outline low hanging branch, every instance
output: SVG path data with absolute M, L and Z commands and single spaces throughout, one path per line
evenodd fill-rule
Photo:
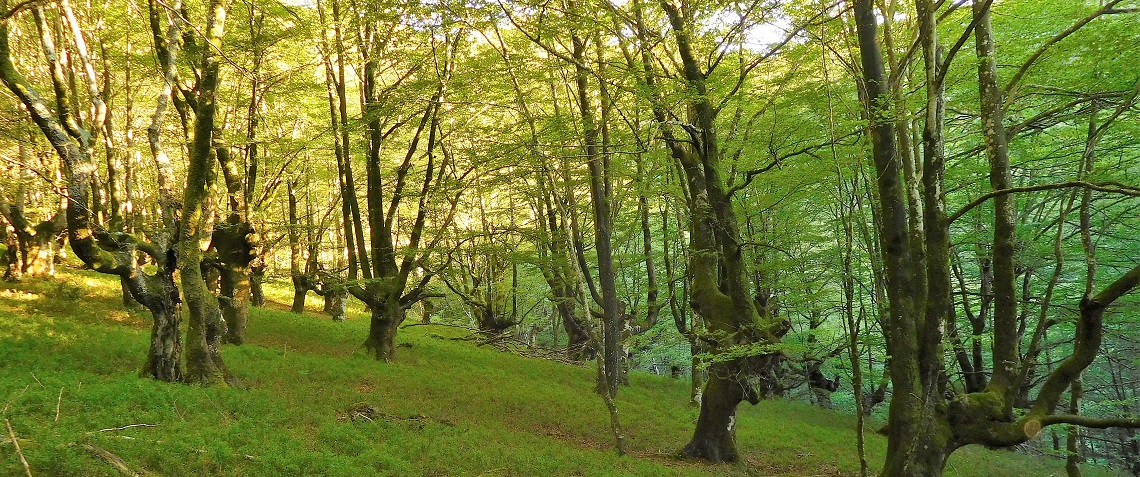
M 1067 414 L 1054 415 L 1046 416 L 1040 419 L 1041 426 L 1045 426 L 1057 424 L 1070 424 L 1088 428 L 1104 429 L 1113 428 L 1140 428 L 1140 418 L 1098 418 L 1087 416 Z
M 952 223 L 966 213 L 976 207 L 993 198 L 1013 193 L 1030 192 L 1071 188 L 1083 188 L 1095 191 L 1113 193 L 1136 197 L 1140 197 L 1140 187 L 1131 186 L 1114 182 L 1102 183 L 1093 183 L 1082 181 L 1068 181 L 1068 182 L 1009 188 L 990 192 L 974 200 L 954 213 L 948 216 L 947 223 Z

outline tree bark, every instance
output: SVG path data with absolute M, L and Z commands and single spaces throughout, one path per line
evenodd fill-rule
M 154 295 L 159 298 L 145 305 L 152 313 L 153 321 L 148 358 L 142 371 L 142 375 L 162 381 L 180 381 L 184 378 L 183 366 L 181 361 L 183 344 L 181 330 L 181 311 L 179 306 L 180 300 L 173 278 L 173 268 L 170 268 L 171 273 L 162 274 L 151 282 L 161 290 Z
M 588 83 L 589 72 L 584 68 L 586 41 L 574 34 L 574 58 L 578 60 L 575 72 L 579 109 L 589 170 L 591 203 L 594 215 L 595 242 L 598 264 L 598 273 L 601 291 L 602 321 L 602 339 L 605 385 L 601 388 L 612 398 L 617 395 L 621 373 L 621 333 L 623 320 L 620 301 L 617 295 L 616 282 L 612 252 L 612 220 L 610 212 L 609 186 L 606 182 L 605 159 L 598 143 L 598 131 L 593 112 Z
M 700 412 L 693 437 L 681 452 L 684 457 L 705 459 L 714 462 L 734 462 L 738 460 L 736 440 L 736 414 L 739 403 L 745 399 L 744 388 L 733 378 L 723 375 L 734 372 L 731 365 L 715 364 L 710 366 L 708 382 L 705 386 L 704 396 L 700 403 Z
M 220 304 L 226 324 L 226 333 L 223 338 L 223 342 L 238 345 L 244 344 L 246 340 L 246 332 L 248 325 L 248 313 L 251 284 L 249 271 L 248 267 L 226 267 L 222 269 Z
M 208 7 L 208 18 L 205 33 L 206 46 L 200 50 L 201 77 L 198 84 L 198 97 L 195 112 L 194 135 L 190 150 L 186 189 L 183 198 L 183 213 L 179 245 L 178 264 L 183 292 L 189 313 L 186 347 L 188 381 L 208 385 L 227 385 L 228 374 L 220 355 L 220 343 L 226 331 L 226 324 L 217 299 L 207 285 L 202 272 L 202 245 L 209 237 L 212 224 L 208 201 L 209 190 L 214 178 L 214 145 L 213 140 L 216 93 L 219 81 L 219 62 L 214 48 L 221 48 L 228 0 L 210 0 Z
M 37 9 L 34 14 L 41 33 L 41 44 L 50 67 L 52 80 L 59 109 L 54 112 L 39 94 L 15 68 L 10 55 L 7 22 L 0 23 L 0 78 L 26 108 L 33 120 L 61 158 L 67 189 L 66 221 L 69 241 L 75 254 L 88 267 L 100 273 L 116 275 L 129 280 L 131 294 L 152 312 L 154 319 L 151 348 L 143 374 L 162 380 L 175 381 L 182 379 L 179 302 L 178 290 L 173 281 L 174 255 L 170 242 L 170 221 L 164 221 L 165 228 L 158 230 L 155 243 L 144 242 L 129 234 L 109 233 L 92 223 L 92 182 L 91 134 L 81 127 L 68 109 L 71 105 L 61 65 L 42 11 Z M 153 276 L 145 273 L 136 256 L 137 251 L 153 258 L 159 267 Z M 89 62 L 85 61 L 89 73 L 87 84 L 96 111 L 102 106 Z M 82 43 L 82 31 L 72 18 L 72 33 L 77 44 Z M 170 171 L 162 168 L 160 163 L 160 190 Z M 160 95 L 160 106 L 156 111 L 156 122 L 161 119 L 162 104 Z M 156 48 L 161 49 L 160 35 L 156 33 Z M 0 0 L 0 11 L 6 8 L 5 2 Z M 156 21 L 152 10 L 152 28 Z M 162 56 L 167 60 L 171 57 L 164 52 Z
M 369 333 L 364 345 L 365 348 L 374 354 L 376 360 L 387 362 L 392 362 L 395 357 L 395 341 L 398 327 L 406 316 L 406 310 L 397 303 L 392 303 L 393 300 L 386 300 L 372 305 Z

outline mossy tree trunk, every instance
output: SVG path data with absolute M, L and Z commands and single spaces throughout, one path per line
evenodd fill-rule
M 700 402 L 700 412 L 693 437 L 681 451 L 687 457 L 704 459 L 714 462 L 736 462 L 739 457 L 736 441 L 736 415 L 738 404 L 745 399 L 744 387 L 730 375 L 734 372 L 731 365 L 717 363 L 709 367 L 709 377 L 704 389 L 704 396 Z
M 208 3 L 204 42 L 208 44 L 196 49 L 200 71 L 194 119 L 194 133 L 190 151 L 186 188 L 183 198 L 183 212 L 178 253 L 178 264 L 183 292 L 189 315 L 186 340 L 187 370 L 186 379 L 191 382 L 209 385 L 226 385 L 228 374 L 220 354 L 220 345 L 227 328 L 219 302 L 208 286 L 202 271 L 203 252 L 211 236 L 213 221 L 208 198 L 210 189 L 215 178 L 214 134 L 215 130 L 216 94 L 219 82 L 219 63 L 217 50 L 222 44 L 228 0 L 212 0 Z
M 256 258 L 257 238 L 249 222 L 238 213 L 231 213 L 225 222 L 216 225 L 213 234 L 211 244 L 219 260 L 220 286 L 219 303 L 227 326 L 223 340 L 227 343 L 240 345 L 244 343 L 248 320 L 248 312 L 251 293 L 251 263 Z
M 41 33 L 41 45 L 51 73 L 52 86 L 61 109 L 53 110 L 31 84 L 16 69 L 11 59 L 7 22 L 0 24 L 0 78 L 22 103 L 44 136 L 60 156 L 67 189 L 66 223 L 68 239 L 75 254 L 87 267 L 98 272 L 117 276 L 126 283 L 132 296 L 149 309 L 154 317 L 150 349 L 142 374 L 159 380 L 176 381 L 183 379 L 178 289 L 173 280 L 175 265 L 173 220 L 168 214 L 149 242 L 119 231 L 108 231 L 93 222 L 93 177 L 92 142 L 95 136 L 76 121 L 76 112 L 66 109 L 72 105 L 70 88 L 55 46 L 55 38 L 43 11 L 37 7 L 31 10 Z M 80 64 L 86 73 L 81 75 L 96 114 L 90 130 L 99 133 L 106 109 L 87 54 L 82 29 L 65 1 L 60 8 L 70 27 L 70 38 Z M 147 255 L 157 266 L 154 274 L 147 274 L 140 263 L 139 254 Z M 170 51 L 162 48 L 163 65 L 172 65 Z M 170 177 L 170 171 L 159 161 L 160 180 Z M 6 2 L 0 0 L 0 12 L 7 12 Z M 160 122 L 162 109 L 160 95 L 160 106 L 155 112 Z M 152 4 L 152 28 L 157 23 Z M 164 212 L 170 212 L 171 207 L 163 207 Z M 67 38 L 67 34 L 61 33 L 59 38 Z M 166 190 L 160 183 L 160 191 Z
M 228 195 L 228 213 L 224 222 L 218 223 L 214 229 L 211 246 L 216 254 L 220 281 L 219 300 L 227 325 L 223 340 L 227 343 L 240 345 L 244 343 L 248 320 L 248 310 L 252 287 L 251 265 L 258 257 L 259 238 L 250 221 L 251 210 L 245 194 L 245 181 L 251 181 L 256 177 L 245 177 L 228 147 L 215 145 L 215 152 Z
M 693 13 L 665 0 L 659 3 L 669 24 L 676 54 L 680 61 L 678 76 L 683 82 L 687 95 L 684 103 L 689 121 L 677 128 L 668 110 L 668 103 L 657 83 L 656 65 L 648 49 L 652 43 L 639 1 L 633 3 L 633 27 L 642 46 L 640 64 L 630 54 L 626 60 L 641 70 L 648 90 L 655 119 L 662 127 L 661 134 L 671 156 L 682 171 L 689 215 L 689 265 L 692 292 L 690 302 L 694 312 L 703 318 L 712 359 L 697 426 L 689 443 L 681 452 L 685 456 L 719 462 L 736 460 L 739 456 L 734 439 L 736 408 L 743 399 L 755 404 L 774 384 L 770 379 L 783 356 L 777 351 L 765 351 L 720 359 L 716 355 L 755 345 L 777 345 L 788 329 L 787 320 L 772 316 L 762 316 L 753 302 L 738 222 L 731 198 L 733 190 L 726 185 L 720 165 L 721 155 L 716 124 L 719 108 L 714 105 L 706 84 L 706 72 L 692 42 Z
M 370 319 L 369 332 L 363 346 L 374 355 L 376 360 L 390 362 L 395 358 L 395 339 L 397 335 L 398 327 L 406 317 L 406 308 L 399 304 L 399 297 L 391 297 L 383 302 L 373 304 Z
M 173 273 L 176 268 L 172 253 L 167 262 L 160 268 L 161 272 L 145 279 L 149 292 L 138 290 L 132 291 L 132 295 L 136 294 L 141 297 L 140 303 L 152 312 L 153 321 L 148 357 L 141 374 L 163 381 L 182 381 L 184 374 L 182 360 L 183 339 L 181 331 L 181 301 L 178 288 L 174 280 Z
M 392 124 L 384 122 L 392 119 L 380 108 L 394 89 L 402 86 L 402 79 L 382 90 L 382 39 L 372 34 L 357 36 L 359 53 L 362 57 L 362 98 L 368 141 L 366 164 L 366 204 L 369 239 L 366 247 L 362 235 L 354 242 L 358 250 L 350 255 L 348 292 L 366 304 L 371 313 L 369 334 L 363 344 L 378 360 L 393 361 L 395 353 L 395 337 L 408 309 L 427 295 L 425 289 L 434 274 L 425 271 L 414 284 L 409 282 L 413 272 L 419 269 L 441 237 L 423 245 L 428 211 L 442 195 L 450 206 L 442 211 L 442 219 L 433 225 L 446 228 L 454 219 L 461 190 L 453 195 L 440 193 L 440 183 L 446 172 L 454 170 L 450 150 L 440 147 L 444 137 L 440 118 L 445 91 L 455 68 L 454 59 L 463 34 L 452 31 L 445 42 L 432 49 L 436 68 L 427 71 L 422 79 L 433 87 L 426 105 L 420 112 L 402 161 L 390 177 L 381 153 L 386 141 L 407 119 Z M 343 66 L 338 64 L 339 80 L 336 84 L 338 105 L 341 127 L 347 127 Z M 392 17 L 374 18 L 357 25 L 362 31 L 383 32 L 393 31 Z M 332 3 L 336 46 L 340 58 L 344 58 L 338 1 Z M 346 240 L 350 231 L 359 232 L 362 227 L 358 217 L 351 217 L 353 207 L 347 205 L 344 213 Z M 348 166 L 347 129 L 342 129 L 343 171 L 346 184 L 351 184 L 351 172 Z M 398 226 L 397 217 L 409 211 L 404 199 L 414 199 L 416 203 L 410 225 Z M 424 172 L 418 189 L 409 190 L 413 170 Z M 344 200 L 355 201 L 355 192 L 345 189 Z M 423 157 L 422 169 L 412 165 L 417 157 Z M 356 262 L 363 277 L 358 281 Z M 444 27 L 451 29 L 457 26 L 449 22 Z M 327 71 L 332 71 L 331 62 L 326 62 Z M 406 73 L 410 76 L 420 70 L 414 69 Z M 398 231 L 406 231 L 406 236 L 397 236 Z M 421 151 L 421 139 L 427 140 Z M 437 162 L 437 153 L 443 157 Z
M 940 476 L 951 452 L 969 443 L 1004 448 L 1035 438 L 1045 426 L 1068 423 L 1089 427 L 1138 427 L 1140 419 L 1098 419 L 1056 412 L 1061 396 L 1095 358 L 1101 343 L 1103 314 L 1108 306 L 1140 285 L 1140 267 L 1133 268 L 1094 296 L 1092 285 L 1094 259 L 1089 252 L 1090 273 L 1086 280 L 1086 297 L 1081 301 L 1072 354 L 1046 376 L 1029 410 L 1019 417 L 1012 410 L 1029 376 L 1020 349 L 1023 339 L 1017 308 L 1015 258 L 1016 231 L 1007 133 L 1004 125 L 1005 93 L 998 83 L 989 2 L 974 2 L 972 27 L 976 42 L 983 141 L 989 161 L 992 192 L 982 198 L 996 200 L 993 211 L 992 306 L 994 368 L 989 382 L 980 390 L 978 380 L 949 387 L 942 349 L 944 322 L 954 320 L 950 273 L 950 223 L 981 200 L 949 216 L 945 210 L 943 123 L 945 69 L 952 58 L 941 58 L 933 1 L 917 1 L 917 21 L 925 66 L 927 104 L 923 140 L 921 221 L 909 216 L 904 192 L 916 184 L 903 183 L 896 146 L 892 102 L 888 100 L 890 84 L 877 38 L 876 10 L 871 0 L 859 0 L 854 10 L 862 63 L 865 109 L 870 125 L 880 207 L 879 232 L 888 302 L 887 341 L 893 390 L 888 419 L 888 447 L 883 476 Z M 1105 125 L 1091 127 L 1085 156 L 1087 162 Z M 1065 224 L 1066 208 L 1057 224 Z M 970 371 L 982 372 L 973 362 Z M 923 240 L 911 240 L 916 233 Z

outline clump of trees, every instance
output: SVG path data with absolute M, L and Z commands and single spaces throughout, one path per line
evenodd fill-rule
M 1126 54 L 1140 44 L 1133 7 L 1122 0 L 1099 2 L 706 1 L 427 3 L 156 1 L 136 5 L 0 2 L 0 78 L 5 84 L 0 203 L 5 279 L 48 272 L 66 248 L 89 269 L 119 277 L 126 303 L 148 309 L 154 324 L 143 374 L 161 380 L 223 385 L 232 380 L 218 349 L 248 342 L 249 307 L 263 304 L 262 279 L 292 281 L 292 311 L 302 314 L 313 291 L 337 321 L 362 305 L 371 323 L 361 346 L 378 361 L 396 360 L 398 331 L 410 314 L 500 337 L 516 332 L 574 362 L 595 361 L 616 447 L 624 449 L 619 393 L 629 367 L 651 355 L 660 369 L 687 367 L 699 419 L 682 455 L 718 462 L 741 458 L 734 431 L 739 403 L 798 396 L 864 414 L 886 400 L 889 444 L 883 475 L 940 475 L 950 453 L 967 444 L 1010 447 L 1046 434 L 1075 467 L 1081 455 L 1137 467 L 1134 368 L 1125 358 L 1137 331 L 1117 311 L 1136 303 L 1136 146 L 1138 84 Z

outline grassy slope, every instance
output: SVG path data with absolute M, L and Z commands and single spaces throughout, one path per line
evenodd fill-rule
M 741 464 L 716 466 L 678 461 L 668 456 L 689 438 L 697 411 L 685 405 L 687 386 L 681 381 L 635 373 L 618 399 L 633 455 L 619 458 L 608 447 L 608 422 L 601 400 L 591 393 L 593 368 L 577 368 L 474 348 L 470 343 L 443 339 L 462 331 L 428 325 L 402 329 L 396 364 L 378 364 L 358 349 L 368 323 L 362 318 L 338 324 L 313 315 L 300 316 L 272 309 L 251 311 L 250 345 L 224 349 L 225 362 L 243 382 L 229 389 L 163 384 L 135 376 L 147 349 L 148 319 L 121 311 L 116 285 L 105 278 L 82 272 L 68 272 L 53 281 L 30 280 L 0 287 L 0 414 L 10 420 L 35 476 L 85 476 L 120 475 L 94 448 L 103 449 L 122 459 L 130 469 L 164 475 L 588 475 L 857 475 L 853 417 L 816 409 L 800 403 L 771 401 L 741 408 L 738 439 L 745 458 Z M 948 476 L 1064 475 L 1062 462 L 968 447 L 953 455 Z M 13 446 L 0 440 L 0 475 L 24 475 Z M 867 435 L 871 469 L 881 461 L 886 443 L 880 436 Z M 344 419 L 353 407 L 371 405 L 379 412 L 374 421 Z M 100 431 L 135 423 L 157 426 Z

